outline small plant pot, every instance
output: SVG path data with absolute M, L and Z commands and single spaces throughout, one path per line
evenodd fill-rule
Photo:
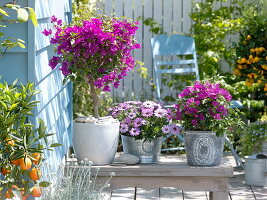
M 208 131 L 189 131 L 185 133 L 185 145 L 188 165 L 197 166 L 215 166 L 220 165 L 223 151 L 225 138 L 224 136 L 219 136 L 218 138 L 214 132 Z
M 120 122 L 99 124 L 95 123 L 84 123 L 74 122 L 73 133 L 73 141 L 74 151 L 77 158 L 80 161 L 86 158 L 94 163 L 92 165 L 104 165 L 112 163 L 113 160 L 117 151 L 119 138 L 119 128 Z
M 158 138 L 151 141 L 137 140 L 133 137 L 122 135 L 121 136 L 122 140 L 123 152 L 125 153 L 134 155 L 138 157 L 139 159 L 139 163 L 143 164 L 147 164 L 158 163 L 159 161 L 161 149 L 162 141 L 162 137 L 158 137 Z

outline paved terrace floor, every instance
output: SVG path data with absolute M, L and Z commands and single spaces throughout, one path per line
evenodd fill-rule
M 111 200 L 147 200 L 151 199 L 168 200 L 174 199 L 175 200 L 209 200 L 208 192 L 203 191 L 197 192 L 185 191 L 179 190 L 175 188 L 167 187 L 169 188 L 162 188 L 151 190 L 144 190 L 141 188 L 124 188 L 112 191 L 112 193 L 107 195 L 107 199 L 111 198 Z M 267 200 L 267 187 L 258 187 L 245 185 L 244 171 L 236 169 L 234 173 L 234 177 L 230 179 L 229 194 L 229 200 Z M 227 156 L 227 157 L 234 167 L 235 163 L 233 156 Z M 179 155 L 171 155 L 173 156 L 177 156 Z M 185 155 L 180 155 L 181 157 Z

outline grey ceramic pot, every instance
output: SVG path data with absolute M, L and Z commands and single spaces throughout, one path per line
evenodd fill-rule
M 220 165 L 223 151 L 224 147 L 224 143 L 225 137 L 223 136 L 219 136 L 218 138 L 214 132 L 208 131 L 189 131 L 185 133 L 185 145 L 188 165 L 197 166 L 213 166 Z
M 121 136 L 122 140 L 123 152 L 129 154 L 135 155 L 135 156 L 139 157 L 139 163 L 144 164 L 158 163 L 159 161 L 161 149 L 162 141 L 162 137 L 160 137 L 150 142 L 149 141 L 139 140 L 135 140 L 135 138 L 133 137 L 122 135 Z

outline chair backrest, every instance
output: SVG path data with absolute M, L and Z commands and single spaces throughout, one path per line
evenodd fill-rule
M 199 80 L 199 72 L 197 63 L 197 59 L 195 45 L 194 38 L 176 34 L 171 36 L 170 37 L 164 34 L 165 35 L 159 35 L 151 39 L 152 55 L 154 70 L 154 76 L 156 87 L 156 91 L 158 100 L 162 102 L 161 91 L 161 83 L 160 79 L 162 74 L 178 74 L 191 73 L 195 73 L 196 80 Z M 161 69 L 161 65 L 175 66 L 180 66 L 177 68 L 165 69 Z M 165 56 L 178 56 L 177 59 L 173 59 L 165 60 L 161 59 Z M 185 57 L 191 55 L 189 60 Z M 184 64 L 187 67 L 183 67 Z

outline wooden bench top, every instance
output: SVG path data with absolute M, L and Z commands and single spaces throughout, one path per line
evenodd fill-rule
M 101 168 L 98 172 L 98 176 L 109 176 L 112 171 L 118 176 L 140 176 L 144 177 L 149 176 L 177 176 L 184 177 L 182 176 L 193 177 L 199 176 L 214 177 L 233 177 L 233 168 L 230 162 L 225 158 L 223 158 L 222 163 L 220 166 L 205 167 L 189 166 L 186 162 L 186 158 L 178 158 L 178 156 L 173 155 L 171 156 L 162 156 L 158 164 L 148 164 L 126 165 L 114 165 L 94 166 L 91 168 Z

